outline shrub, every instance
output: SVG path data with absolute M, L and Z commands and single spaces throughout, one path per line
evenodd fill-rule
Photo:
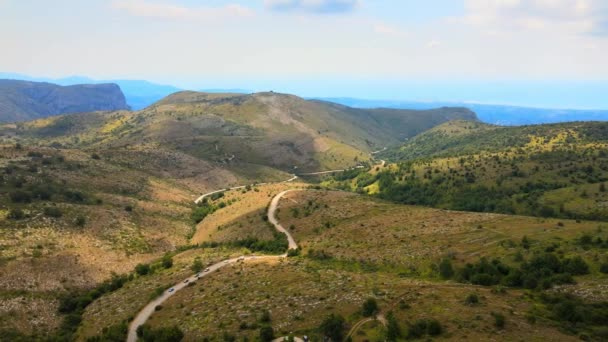
M 494 326 L 500 329 L 504 328 L 505 324 L 505 316 L 500 313 L 495 313 L 493 312 L 491 313 L 494 318 Z
M 200 257 L 196 257 L 193 262 L 192 267 L 191 265 L 191 270 L 196 273 L 201 272 L 203 268 L 204 267 Z
M 147 264 L 141 264 L 141 263 L 136 265 L 135 270 L 138 275 L 146 275 L 150 273 L 150 266 Z
M 608 274 L 608 263 L 602 263 L 600 266 L 600 272 L 606 274 Z
M 449 279 L 454 275 L 454 271 L 451 262 L 448 258 L 443 258 L 439 265 L 439 270 L 440 276 L 444 279 Z
M 262 342 L 269 342 L 273 340 L 274 340 L 274 331 L 272 327 L 270 326 L 263 326 L 262 328 L 261 326 L 259 333 L 259 337 Z
M 408 333 L 407 337 L 410 338 L 419 338 L 425 335 L 427 330 L 427 321 L 423 319 L 419 319 L 409 326 L 408 331 Z
M 30 203 L 32 200 L 32 195 L 30 192 L 19 190 L 17 190 L 10 193 L 9 196 L 12 202 L 17 203 Z
M 443 330 L 443 329 L 439 321 L 435 319 L 429 319 L 427 323 L 427 333 L 432 336 L 437 336 L 441 334 Z
M 45 207 L 44 210 L 44 215 L 47 216 L 51 217 L 58 218 L 62 216 L 62 213 L 60 209 L 56 207 Z
M 563 267 L 564 271 L 571 274 L 576 275 L 583 275 L 589 273 L 589 268 L 585 261 L 579 256 L 575 256 L 575 257 L 564 260 Z
M 124 209 L 126 210 L 124 211 L 131 212 L 133 211 L 133 206 L 131 205 L 126 205 Z
M 163 327 L 154 329 L 149 326 L 145 324 L 138 327 L 137 330 L 137 335 L 145 342 L 178 342 L 182 340 L 184 336 L 183 332 L 176 326 L 168 327 Z
M 387 315 L 387 332 L 386 337 L 388 341 L 396 341 L 402 334 L 401 329 L 393 313 L 389 312 Z
M 378 313 L 378 306 L 377 301 L 373 298 L 368 298 L 363 304 L 361 312 L 363 316 L 368 317 L 374 316 L 374 315 Z
M 287 256 L 290 257 L 294 257 L 300 255 L 300 250 L 299 248 L 297 249 L 289 249 L 287 252 Z
M 25 218 L 25 214 L 21 209 L 17 208 L 14 208 L 10 209 L 7 215 L 7 219 L 20 220 L 24 218 Z
M 479 298 L 477 294 L 473 293 L 471 294 L 469 294 L 465 299 L 465 304 L 470 305 L 474 305 L 479 303 Z
M 86 223 L 86 218 L 84 216 L 80 215 L 75 219 L 75 224 L 80 227 L 83 227 Z
M 325 337 L 330 339 L 330 340 L 335 342 L 342 341 L 345 325 L 345 320 L 342 316 L 334 314 L 327 316 L 321 324 L 319 328 L 321 334 Z
M 166 269 L 171 268 L 173 265 L 173 260 L 170 255 L 165 255 L 162 260 L 162 266 Z
M 264 310 L 261 315 L 260 318 L 260 322 L 263 323 L 270 323 L 271 321 L 271 316 L 269 311 L 268 310 Z

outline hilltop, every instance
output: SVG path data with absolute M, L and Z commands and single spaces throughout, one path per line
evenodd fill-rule
M 4 134 L 53 146 L 96 149 L 133 149 L 150 148 L 188 154 L 196 158 L 226 165 L 263 165 L 290 172 L 313 171 L 342 168 L 356 165 L 369 159 L 369 152 L 397 144 L 403 139 L 414 135 L 441 123 L 454 119 L 476 119 L 475 113 L 459 108 L 447 108 L 425 111 L 393 110 L 362 110 L 319 101 L 307 101 L 296 96 L 269 92 L 246 95 L 187 92 L 180 92 L 171 95 L 143 110 L 135 112 L 89 113 L 57 117 L 19 124 L 13 129 L 5 126 Z
M 116 84 L 110 84 L 59 86 L 54 84 L 46 83 L 10 80 L 0 80 L 0 122 L 10 122 L 31 120 L 61 114 L 97 111 L 108 111 L 129 109 L 122 91 Z

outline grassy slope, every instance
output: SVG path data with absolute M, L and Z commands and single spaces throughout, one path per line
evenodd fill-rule
M 497 257 L 509 264 L 515 264 L 515 255 L 521 252 L 526 260 L 556 242 L 564 255 L 581 255 L 591 266 L 592 274 L 577 278 L 579 284 L 566 290 L 587 294 L 591 300 L 605 284 L 606 277 L 598 273 L 598 263 L 604 261 L 606 255 L 596 249 L 584 250 L 574 242 L 585 232 L 606 238 L 606 232 L 598 233 L 598 223 L 486 214 L 455 212 L 392 204 L 349 193 L 317 191 L 289 193 L 282 201 L 278 215 L 281 222 L 291 229 L 297 241 L 303 246 L 305 256 L 312 249 L 323 252 L 331 258 L 323 260 L 300 256 L 275 265 L 263 263 L 231 266 L 176 294 L 152 317 L 150 324 L 157 327 L 177 324 L 185 331 L 187 340 L 196 340 L 205 337 L 221 339 L 224 332 L 251 338 L 257 336 L 257 330 L 240 329 L 241 323 L 254 324 L 264 310 L 270 310 L 274 329 L 279 334 L 293 332 L 315 336 L 315 328 L 328 313 L 341 313 L 351 325 L 362 317 L 357 311 L 368 296 L 377 298 L 383 311 L 393 310 L 403 328 L 420 318 L 437 318 L 446 330 L 444 337 L 456 340 L 497 338 L 513 340 L 575 339 L 558 331 L 558 324 L 547 318 L 544 306 L 536 302 L 519 290 L 511 289 L 505 294 L 496 293 L 487 288 L 440 281 L 435 266 L 443 256 L 452 255 L 457 267 L 485 256 Z M 257 231 L 258 224 L 240 224 L 257 216 L 252 200 L 281 190 L 261 187 L 259 192 L 230 192 L 225 198 L 240 198 L 231 208 L 237 212 L 236 217 L 220 224 L 229 232 L 221 231 L 211 236 L 224 242 Z M 117 309 L 116 304 L 139 292 L 135 283 L 129 289 L 98 300 L 86 316 L 84 327 L 110 323 L 94 317 L 93 312 L 103 318 Z M 493 326 L 492 312 L 502 312 L 507 318 L 507 327 L 500 331 Z M 366 324 L 363 335 L 356 335 L 355 340 L 374 339 L 379 330 Z M 463 299 L 470 293 L 479 293 L 481 305 L 466 306 Z M 525 251 L 518 243 L 526 235 L 531 242 L 531 248 Z M 134 314 L 137 308 L 120 313 L 123 317 Z M 530 314 L 538 318 L 533 326 L 527 318 Z M 206 229 L 204 220 L 199 228 Z M 401 300 L 410 306 L 406 309 Z
M 89 288 L 110 277 L 111 273 L 129 273 L 138 262 L 151 260 L 179 245 L 186 244 L 193 225 L 189 219 L 191 202 L 197 195 L 179 180 L 167 178 L 124 166 L 117 155 L 94 158 L 80 150 L 59 150 L 44 148 L 20 148 L 1 146 L 0 151 L 0 226 L 0 243 L 3 247 L 0 256 L 2 306 L 9 309 L 1 310 L 0 329 L 16 329 L 29 334 L 34 330 L 43 334 L 57 325 L 56 298 L 68 291 Z M 40 318 L 34 315 L 26 315 L 28 305 L 12 307 L 8 303 L 22 297 L 27 302 L 46 302 L 38 305 L 49 311 L 47 316 Z M 28 202 L 15 202 L 11 196 L 19 192 L 33 196 Z M 7 214 L 20 209 L 24 216 L 20 219 L 10 219 Z M 44 213 L 49 208 L 56 208 L 61 214 L 60 218 Z M 125 210 L 129 206 L 133 211 Z
M 529 215 L 597 219 L 608 219 L 605 203 L 608 199 L 602 183 L 608 179 L 608 123 L 579 123 L 518 127 L 501 127 L 463 121 L 456 121 L 441 125 L 414 138 L 398 149 L 390 150 L 379 156 L 397 162 L 388 166 L 388 171 L 380 175 L 360 175 L 354 180 L 341 185 L 373 193 L 405 203 L 422 204 L 461 210 L 488 211 Z

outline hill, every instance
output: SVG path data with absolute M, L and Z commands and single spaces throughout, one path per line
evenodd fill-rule
M 426 205 L 449 209 L 567 218 L 608 220 L 608 211 L 605 204 L 608 199 L 604 184 L 608 179 L 608 123 L 590 122 L 514 127 L 492 126 L 476 122 L 454 121 L 436 127 L 413 138 L 399 148 L 386 150 L 378 156 L 394 162 L 382 169 L 344 175 L 336 178 L 334 186 L 365 192 L 403 203 Z
M 156 308 L 146 326 L 159 332 L 174 327 L 183 332 L 185 340 L 235 340 L 256 338 L 269 325 L 277 338 L 291 334 L 319 339 L 332 331 L 345 338 L 349 333 L 354 341 L 384 340 L 391 331 L 403 340 L 431 337 L 449 340 L 576 340 L 578 334 L 601 340 L 606 312 L 605 295 L 602 291 L 606 278 L 598 269 L 605 258 L 594 258 L 604 247 L 593 242 L 583 248 L 582 237 L 604 240 L 607 234 L 597 229 L 598 223 L 448 211 L 395 204 L 351 193 L 306 189 L 289 193 L 281 202 L 277 218 L 291 233 L 301 247 L 298 254 L 279 260 L 265 260 L 259 252 L 235 247 L 254 237 L 265 240 L 273 239 L 272 229 L 264 219 L 264 204 L 280 191 L 299 186 L 282 184 L 229 192 L 221 199 L 232 204 L 214 212 L 200 226 L 204 243 L 174 256 L 176 266 L 169 270 L 158 268 L 151 274 L 136 275 L 121 288 L 98 299 L 85 309 L 77 335 L 80 341 L 112 331 L 120 336 L 120 329 L 148 302 L 190 276 L 197 261 L 203 266 L 218 263 L 224 258 L 256 254 L 257 258 L 228 264 L 220 270 L 210 272 L 202 279 L 192 281 Z M 331 315 L 342 317 L 343 322 L 330 331 L 323 322 Z M 571 322 L 566 307 L 583 312 Z M 560 267 L 545 270 L 548 260 L 556 261 Z M 574 276 L 564 271 L 561 265 L 578 272 Z M 450 273 L 442 272 L 442 265 L 449 264 Z M 575 258 L 581 266 L 580 270 L 572 266 Z M 427 329 L 426 322 L 432 322 L 436 329 Z M 517 282 L 523 277 L 527 279 L 526 285 Z
M 134 148 L 151 147 L 183 153 L 202 159 L 226 165 L 264 165 L 290 172 L 317 171 L 342 168 L 356 165 L 369 159 L 369 152 L 383 147 L 397 144 L 403 139 L 414 135 L 443 122 L 454 119 L 475 119 L 475 113 L 457 108 L 445 108 L 427 111 L 389 110 L 362 110 L 319 101 L 307 101 L 295 96 L 275 93 L 239 94 L 220 94 L 189 92 L 181 92 L 169 96 L 144 110 L 136 112 L 92 113 L 64 116 L 20 124 L 13 130 L 6 126 L 5 133 L 49 145 L 79 148 Z
M 346 105 L 357 108 L 376 108 L 378 107 L 404 109 L 402 108 L 422 110 L 446 106 L 451 107 L 463 107 L 475 112 L 478 116 L 480 120 L 486 123 L 498 125 L 527 125 L 557 123 L 579 121 L 604 121 L 608 120 L 608 110 L 594 109 L 566 109 L 562 108 L 558 109 L 503 105 L 457 102 L 446 102 L 436 101 L 426 102 L 404 101 L 376 100 L 369 100 L 353 98 L 328 98 L 324 100 Z
M 128 109 L 124 96 L 118 86 L 113 84 L 61 86 L 48 83 L 44 83 L 10 80 L 0 80 L 0 122 L 24 121 L 61 114 L 107 110 L 115 110 Z

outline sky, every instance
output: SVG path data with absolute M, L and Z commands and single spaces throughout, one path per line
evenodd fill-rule
M 608 49 L 608 0 L 177 0 L 0 0 L 0 71 L 50 77 L 81 75 L 99 79 L 144 79 L 191 89 L 214 88 L 233 88 L 284 91 L 306 96 L 432 101 L 464 101 L 567 108 L 608 108 Z

